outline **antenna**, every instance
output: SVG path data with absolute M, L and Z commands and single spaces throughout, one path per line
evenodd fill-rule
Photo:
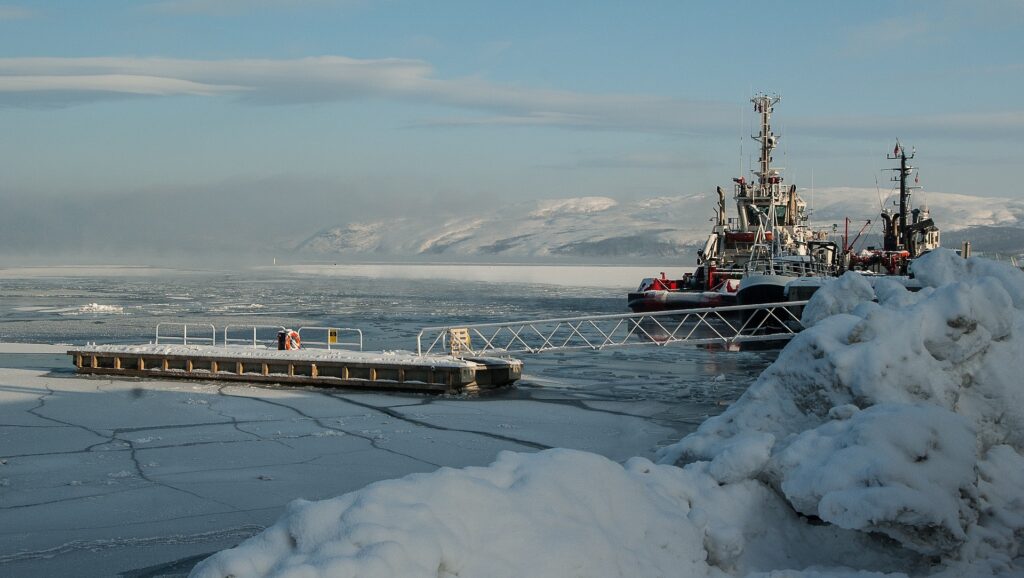
M 880 207 L 880 211 L 884 212 L 885 208 L 884 207 L 884 203 L 883 198 L 881 194 L 878 180 L 877 175 L 875 175 L 876 195 L 877 193 L 878 200 Z
M 744 132 L 744 113 L 745 105 L 740 105 L 739 142 L 738 176 L 742 177 L 745 175 L 743 168 L 743 154 Z

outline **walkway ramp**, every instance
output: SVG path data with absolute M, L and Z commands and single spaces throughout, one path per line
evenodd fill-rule
M 443 351 L 458 351 L 473 355 L 491 354 L 502 355 L 580 349 L 602 349 L 614 347 L 645 345 L 665 346 L 671 344 L 738 346 L 744 343 L 789 340 L 804 328 L 799 316 L 807 301 L 642 313 L 573 317 L 510 322 L 443 326 L 423 328 L 417 337 L 417 352 L 421 355 L 431 355 Z

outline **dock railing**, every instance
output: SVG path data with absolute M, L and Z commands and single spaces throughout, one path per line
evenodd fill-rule
M 225 346 L 232 346 L 251 345 L 252 348 L 265 347 L 272 349 L 277 349 L 277 333 L 286 329 L 282 326 L 266 325 L 226 325 L 223 330 L 223 337 L 222 344 Z M 239 337 L 242 331 L 246 333 L 246 337 Z M 264 337 L 270 332 L 272 332 L 270 338 Z M 259 338 L 260 333 L 263 337 Z
M 362 351 L 363 347 L 363 335 L 361 330 L 356 328 L 320 327 L 301 327 L 298 331 L 302 346 L 311 345 L 328 349 L 351 347 L 358 351 Z M 311 333 L 318 335 L 323 335 L 323 341 L 314 341 L 306 337 Z M 354 335 L 351 341 L 343 341 L 341 337 L 346 334 Z
M 800 314 L 807 300 L 756 305 L 745 305 L 645 313 L 602 315 L 466 325 L 429 327 L 421 330 L 417 336 L 417 353 L 422 356 L 448 353 L 454 336 L 458 335 L 458 355 L 530 353 L 558 350 L 585 349 L 599 349 L 632 345 L 652 345 L 663 346 L 674 343 L 697 345 L 729 345 L 747 342 L 789 340 L 804 328 L 800 320 Z
M 164 323 L 158 323 L 156 327 L 155 344 L 160 344 L 162 339 L 165 342 L 180 343 L 186 346 L 189 342 L 207 345 L 216 346 L 216 329 L 213 324 L 200 324 L 170 323 L 166 322 Z M 168 331 L 172 328 L 176 328 L 180 330 L 169 334 Z M 189 335 L 189 328 L 192 327 L 192 336 Z M 210 336 L 205 336 L 208 328 Z M 164 333 L 160 333 L 162 328 L 164 328 Z M 201 329 L 201 334 L 196 332 Z

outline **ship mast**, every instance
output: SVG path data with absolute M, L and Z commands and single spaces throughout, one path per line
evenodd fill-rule
M 772 153 L 778 142 L 778 138 L 771 130 L 770 121 L 774 105 L 780 101 L 780 96 L 769 96 L 762 93 L 753 97 L 751 101 L 754 105 L 754 110 L 760 114 L 761 125 L 759 134 L 752 136 L 760 145 L 759 171 L 756 173 L 758 177 L 758 189 L 763 203 L 766 197 L 773 201 L 777 200 L 781 178 L 777 171 L 773 171 L 771 167 Z M 772 215 L 773 223 L 776 217 Z
M 912 151 L 909 156 L 898 140 L 892 154 L 886 156 L 890 160 L 900 160 L 900 168 L 892 168 L 888 170 L 898 171 L 898 175 L 891 178 L 894 182 L 898 181 L 900 185 L 900 190 L 897 243 L 905 249 L 910 249 L 910 232 L 907 225 L 907 218 L 910 208 L 911 189 L 916 187 L 908 187 L 907 180 L 914 167 L 908 164 L 907 161 L 914 158 L 916 151 Z

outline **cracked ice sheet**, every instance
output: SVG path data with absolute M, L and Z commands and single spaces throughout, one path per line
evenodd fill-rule
M 321 499 L 361 488 L 372 482 L 439 468 L 489 464 L 500 450 L 531 451 L 551 445 L 596 451 L 614 459 L 650 454 L 672 431 L 640 418 L 543 400 L 487 398 L 470 399 L 188 382 L 124 380 L 49 374 L 34 370 L 0 369 L 0 463 L 0 563 L 6 575 L 110 575 L 207 554 L 232 546 L 276 520 L 294 498 Z M 183 562 L 182 574 L 192 566 Z
M 465 402 L 455 401 L 439 401 L 426 406 L 394 409 L 413 419 L 454 429 L 474 431 L 521 440 L 544 448 L 559 447 L 577 449 L 601 454 L 614 460 L 624 460 L 634 456 L 653 456 L 658 441 L 672 437 L 674 430 L 656 425 L 640 418 L 556 403 L 524 400 L 507 401 L 499 400 Z

